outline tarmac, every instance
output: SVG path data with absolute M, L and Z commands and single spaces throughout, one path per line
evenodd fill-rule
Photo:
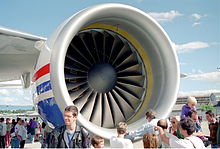
M 25 143 L 25 144 L 24 148 L 27 149 L 37 148 L 41 148 L 41 146 L 40 142 L 35 142 L 33 143 Z M 11 147 L 7 148 L 10 149 L 11 149 Z
M 24 148 L 28 149 L 37 148 L 41 148 L 41 146 L 40 142 L 35 142 L 33 143 L 26 143 L 24 147 Z

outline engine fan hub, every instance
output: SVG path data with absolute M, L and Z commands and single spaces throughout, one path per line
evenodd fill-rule
M 116 74 L 114 69 L 110 64 L 106 63 L 100 63 L 96 64 L 89 70 L 88 75 L 88 83 L 91 87 L 93 89 L 99 92 L 104 93 L 110 91 L 115 85 L 117 79 Z

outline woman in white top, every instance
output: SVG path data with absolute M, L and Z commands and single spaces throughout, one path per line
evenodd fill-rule
M 133 144 L 132 144 L 131 140 L 127 139 L 124 138 L 124 136 L 127 132 L 127 124 L 123 122 L 120 122 L 117 126 L 117 132 L 118 136 L 117 137 L 113 136 L 110 140 L 110 144 L 111 148 L 133 148 Z
M 180 130 L 181 134 L 186 138 L 182 139 L 168 138 L 165 134 L 162 128 L 158 126 L 155 127 L 155 130 L 158 130 L 160 135 L 161 140 L 165 143 L 169 145 L 170 145 L 171 148 L 200 148 L 205 148 L 205 147 L 201 139 L 192 135 L 195 131 L 195 126 L 193 120 L 189 118 L 184 118 L 180 120 Z

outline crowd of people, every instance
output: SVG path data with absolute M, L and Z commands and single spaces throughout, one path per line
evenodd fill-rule
M 220 148 L 220 122 L 216 120 L 215 115 L 210 109 L 205 113 L 208 123 L 207 127 L 209 128 L 210 132 L 210 136 L 207 136 L 203 133 L 201 125 L 201 121 L 196 110 L 196 106 L 197 102 L 195 97 L 188 97 L 187 102 L 182 108 L 181 115 L 172 117 L 169 120 L 163 119 L 158 120 L 157 125 L 152 124 L 151 121 L 156 117 L 156 113 L 150 109 L 146 112 L 146 123 L 136 130 L 132 132 L 127 132 L 127 124 L 121 121 L 117 126 L 117 136 L 113 136 L 110 140 L 110 148 L 133 148 L 132 141 L 136 139 L 141 137 L 143 141 L 143 147 L 146 148 L 205 148 L 211 144 L 211 148 Z M 104 148 L 104 140 L 101 136 L 96 136 L 92 138 L 92 146 L 95 148 Z
M 8 147 L 15 148 L 24 148 L 26 142 L 27 143 L 34 143 L 34 141 L 38 141 L 42 142 L 42 145 L 44 143 L 45 133 L 46 123 L 42 122 L 42 123 L 38 120 L 38 116 L 37 118 L 32 118 L 28 120 L 26 118 L 24 119 L 18 118 L 14 119 L 6 118 L 0 118 L 0 148 L 10 148 Z M 48 128 L 48 129 L 52 131 L 52 129 Z M 48 133 L 49 135 L 49 130 Z
M 124 122 L 118 122 L 116 135 L 110 138 L 110 148 L 134 148 L 133 142 L 138 139 L 142 139 L 144 148 L 206 148 L 209 144 L 213 148 L 220 148 L 220 122 L 215 118 L 215 114 L 210 110 L 205 113 L 208 123 L 208 127 L 210 131 L 210 136 L 207 136 L 203 133 L 200 121 L 195 107 L 197 103 L 196 99 L 193 97 L 189 97 L 186 104 L 182 108 L 182 112 L 180 116 L 175 116 L 168 119 L 161 119 L 154 125 L 151 121 L 156 118 L 156 112 L 150 108 L 146 112 L 146 123 L 135 130 L 128 132 L 128 125 Z M 100 136 L 91 136 L 89 132 L 83 127 L 77 124 L 78 113 L 78 109 L 76 106 L 72 105 L 66 107 L 64 111 L 64 117 L 65 125 L 51 129 L 45 122 L 40 123 L 37 119 L 33 118 L 28 121 L 17 118 L 17 121 L 6 118 L 6 123 L 4 118 L 0 118 L 0 148 L 8 148 L 11 144 L 11 148 L 24 148 L 25 143 L 28 139 L 32 144 L 35 140 L 40 140 L 42 149 L 43 148 L 105 148 L 105 139 Z

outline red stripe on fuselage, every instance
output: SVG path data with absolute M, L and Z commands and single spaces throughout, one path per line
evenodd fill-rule
M 50 71 L 50 64 L 46 64 L 46 65 L 40 68 L 34 75 L 32 79 L 33 82 L 37 81 L 39 78 L 49 73 Z

